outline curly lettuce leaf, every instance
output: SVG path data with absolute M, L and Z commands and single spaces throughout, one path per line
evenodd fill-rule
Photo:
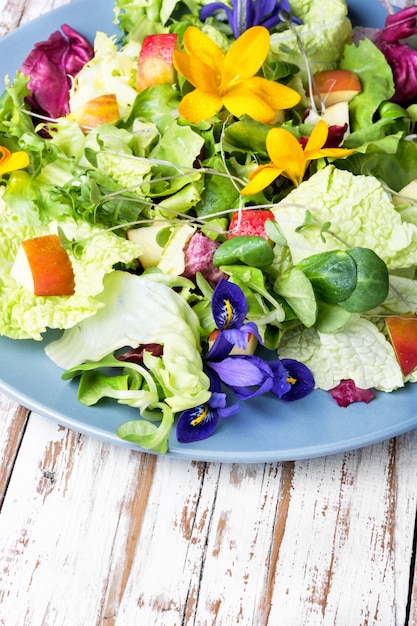
M 391 344 L 372 322 L 354 315 L 342 328 L 331 333 L 323 333 L 314 328 L 304 329 L 300 328 L 286 331 L 283 336 L 278 348 L 280 358 L 296 358 L 309 367 L 313 373 L 316 383 L 316 387 L 326 390 L 334 388 L 343 380 L 352 379 L 358 388 L 365 389 L 372 388 L 388 392 L 392 391 L 403 386 L 404 382 L 400 367 Z M 372 353 L 372 360 L 368 357 Z
M 101 302 L 96 296 L 102 291 L 104 276 L 113 270 L 116 263 L 131 264 L 142 251 L 141 247 L 104 229 L 69 220 L 55 222 L 42 226 L 23 225 L 0 198 L 0 256 L 2 261 L 0 276 L 0 334 L 16 339 L 42 339 L 42 334 L 49 328 L 67 329 L 81 320 L 94 314 L 103 306 Z M 73 266 L 76 284 L 76 293 L 71 296 L 38 297 L 20 285 L 11 277 L 10 272 L 20 244 L 23 240 L 58 231 L 62 236 Z
M 301 20 L 302 26 L 297 26 L 297 30 L 307 54 L 313 73 L 326 69 L 331 69 L 335 68 L 342 55 L 345 44 L 350 43 L 352 34 L 352 25 L 347 16 L 347 8 L 345 0 L 291 0 L 292 13 Z M 271 34 L 271 50 L 280 60 L 298 65 L 301 69 L 302 74 L 306 76 L 305 62 L 294 34 L 291 30 Z
M 90 100 L 106 94 L 116 94 L 120 112 L 122 116 L 129 114 L 137 93 L 135 86 L 135 75 L 139 50 L 139 46 L 132 43 L 120 50 L 116 45 L 115 37 L 111 37 L 101 32 L 97 32 L 94 43 L 94 55 L 90 62 L 85 65 L 74 79 L 69 99 L 69 106 L 71 111 L 83 105 Z
M 349 172 L 336 169 L 330 165 L 319 171 L 293 191 L 273 209 L 277 221 L 288 243 L 294 265 L 315 253 L 339 249 L 341 240 L 347 248 L 362 247 L 372 249 L 386 264 L 389 270 L 417 265 L 417 226 L 411 223 L 403 222 L 391 201 L 390 197 L 377 179 L 371 176 L 355 176 Z

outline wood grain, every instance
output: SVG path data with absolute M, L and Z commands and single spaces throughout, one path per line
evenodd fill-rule
M 417 496 L 417 431 L 353 452 L 304 461 L 248 465 L 187 462 L 144 454 L 82 436 L 23 408 L 0 393 L 0 625 L 9 626 L 228 626 L 417 626 L 417 573 L 413 555 L 416 549 L 415 529 Z M 0 0 L 0 35 L 47 10 L 66 4 L 65 0 Z

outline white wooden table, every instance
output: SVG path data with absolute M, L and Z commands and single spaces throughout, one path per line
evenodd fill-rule
M 417 431 L 353 452 L 306 461 L 245 465 L 179 461 L 135 452 L 77 434 L 27 410 L 0 393 L 0 624 L 6 626 L 236 626 L 417 626 L 417 572 L 414 558 L 417 491 Z M 0 35 L 45 11 L 63 4 L 65 0 L 5 0 L 1 2 Z

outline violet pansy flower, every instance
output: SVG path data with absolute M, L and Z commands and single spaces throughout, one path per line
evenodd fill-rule
M 297 18 L 291 15 L 291 10 L 288 0 L 232 0 L 232 6 L 220 1 L 211 2 L 203 7 L 200 12 L 200 20 L 205 21 L 208 17 L 224 12 L 231 28 L 233 34 L 236 39 L 251 27 L 260 25 L 270 30 L 283 21 L 280 17 L 280 11 L 284 11 L 291 16 L 291 20 L 296 24 L 302 24 Z

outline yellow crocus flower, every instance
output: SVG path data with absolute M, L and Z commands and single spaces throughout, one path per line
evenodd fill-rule
M 20 151 L 12 153 L 4 146 L 0 146 L 0 176 L 6 173 L 27 167 L 29 164 L 29 157 L 27 153 L 23 151 Z
M 196 27 L 190 25 L 185 32 L 183 41 L 185 52 L 173 51 L 173 62 L 176 69 L 195 89 L 184 96 L 179 106 L 179 114 L 188 121 L 196 123 L 215 116 L 224 106 L 234 117 L 240 117 L 245 114 L 265 124 L 274 123 L 277 111 L 294 107 L 300 100 L 300 95 L 294 90 L 278 83 L 255 75 L 260 69 L 268 54 L 270 46 L 270 33 L 265 27 L 257 26 L 248 29 L 235 41 L 225 53 L 206 35 Z
M 286 129 L 280 128 L 273 128 L 268 132 L 266 140 L 266 148 L 272 163 L 261 165 L 254 170 L 249 177 L 249 182 L 241 191 L 241 195 L 253 195 L 263 190 L 269 185 L 280 175 L 287 177 L 297 186 L 302 182 L 306 171 L 311 161 L 324 157 L 344 158 L 353 153 L 354 149 L 332 148 L 324 148 L 328 135 L 329 130 L 325 120 L 320 120 L 315 126 L 306 144 L 304 149 L 294 135 Z

